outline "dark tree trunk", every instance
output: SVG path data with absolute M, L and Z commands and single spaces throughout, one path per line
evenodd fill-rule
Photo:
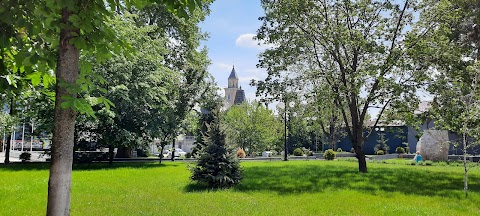
M 109 147 L 109 164 L 111 165 L 113 164 L 114 154 L 114 148 L 112 144 L 110 144 Z
M 360 133 L 359 135 L 357 132 L 355 139 L 353 143 L 352 142 L 356 155 L 357 160 L 358 158 L 359 172 L 364 173 L 368 173 L 366 161 L 365 154 L 363 150 L 363 134 Z
M 9 159 L 10 155 L 10 150 L 12 137 L 11 133 L 10 133 L 7 140 L 7 143 L 5 151 L 5 158 L 4 162 L 5 164 L 9 164 L 10 163 Z M 10 103 L 10 108 L 9 113 L 11 117 L 14 113 L 14 97 L 12 96 Z
M 4 162 L 5 164 L 9 164 L 10 163 L 9 159 L 10 155 L 11 141 L 12 137 L 13 136 L 9 135 L 7 141 L 5 152 L 5 158 Z
M 159 154 L 159 163 L 162 163 L 163 155 L 165 144 L 161 144 L 161 150 Z
M 173 139 L 172 142 L 172 150 L 171 161 L 174 161 L 175 159 L 175 139 Z
M 72 170 L 74 139 L 74 132 L 76 116 L 76 112 L 70 108 L 64 109 L 59 105 L 65 100 L 61 97 L 65 96 L 76 97 L 76 94 L 69 93 L 66 87 L 61 82 L 71 84 L 75 83 L 78 77 L 79 69 L 79 61 L 80 51 L 68 41 L 74 37 L 71 33 L 80 34 L 79 29 L 61 29 L 60 34 L 60 44 L 57 64 L 56 77 L 57 82 L 55 87 L 56 93 L 56 99 L 54 113 L 54 124 L 51 154 L 51 164 L 48 188 L 48 192 L 47 215 L 70 215 L 70 194 L 72 174 Z M 68 19 L 72 14 L 68 9 L 63 8 L 61 12 L 61 24 L 66 25 L 70 25 Z

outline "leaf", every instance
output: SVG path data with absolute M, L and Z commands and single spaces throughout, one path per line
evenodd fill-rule
M 26 79 L 31 80 L 32 85 L 34 86 L 38 86 L 40 84 L 41 80 L 42 73 L 40 72 L 35 72 L 30 74 L 25 77 Z

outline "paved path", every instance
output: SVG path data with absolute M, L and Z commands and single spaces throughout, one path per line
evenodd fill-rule
M 44 161 L 46 160 L 45 156 L 42 156 L 43 151 L 33 151 L 31 157 L 31 161 Z M 13 162 L 20 162 L 21 160 L 20 161 L 19 157 L 22 152 L 20 151 L 14 150 L 13 152 L 11 149 L 10 154 L 10 161 Z M 5 159 L 5 152 L 0 152 L 0 163 L 4 163 Z

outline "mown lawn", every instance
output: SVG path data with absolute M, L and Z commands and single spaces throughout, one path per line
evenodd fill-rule
M 209 190 L 195 184 L 189 180 L 188 164 L 181 162 L 159 164 L 155 163 L 116 163 L 112 168 L 105 164 L 94 164 L 90 166 L 76 166 L 73 175 L 71 210 L 71 215 L 246 215 L 480 215 L 480 169 L 472 170 L 470 177 L 470 194 L 468 198 L 464 198 L 461 167 L 439 166 L 414 166 L 394 164 L 369 163 L 369 174 L 358 174 L 356 162 L 338 161 L 294 161 L 278 162 L 241 162 L 245 172 L 244 179 L 241 184 L 233 188 L 224 190 Z M 0 166 L 0 215 L 45 215 L 48 175 L 48 164 L 12 164 Z

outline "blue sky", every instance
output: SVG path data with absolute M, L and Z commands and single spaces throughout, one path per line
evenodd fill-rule
M 223 88 L 227 86 L 227 80 L 234 63 L 239 80 L 239 84 L 245 91 L 247 99 L 251 100 L 255 98 L 255 88 L 248 85 L 251 79 L 263 80 L 267 75 L 264 69 L 259 69 L 255 66 L 258 62 L 258 54 L 267 47 L 265 45 L 259 46 L 257 41 L 252 40 L 252 38 L 262 23 L 257 19 L 264 14 L 259 0 L 216 0 L 211 6 L 211 13 L 200 25 L 203 31 L 208 32 L 209 36 L 208 40 L 201 43 L 208 48 L 209 57 L 212 63 L 209 68 L 209 72 L 214 76 L 218 86 L 222 88 L 222 96 L 223 94 Z

